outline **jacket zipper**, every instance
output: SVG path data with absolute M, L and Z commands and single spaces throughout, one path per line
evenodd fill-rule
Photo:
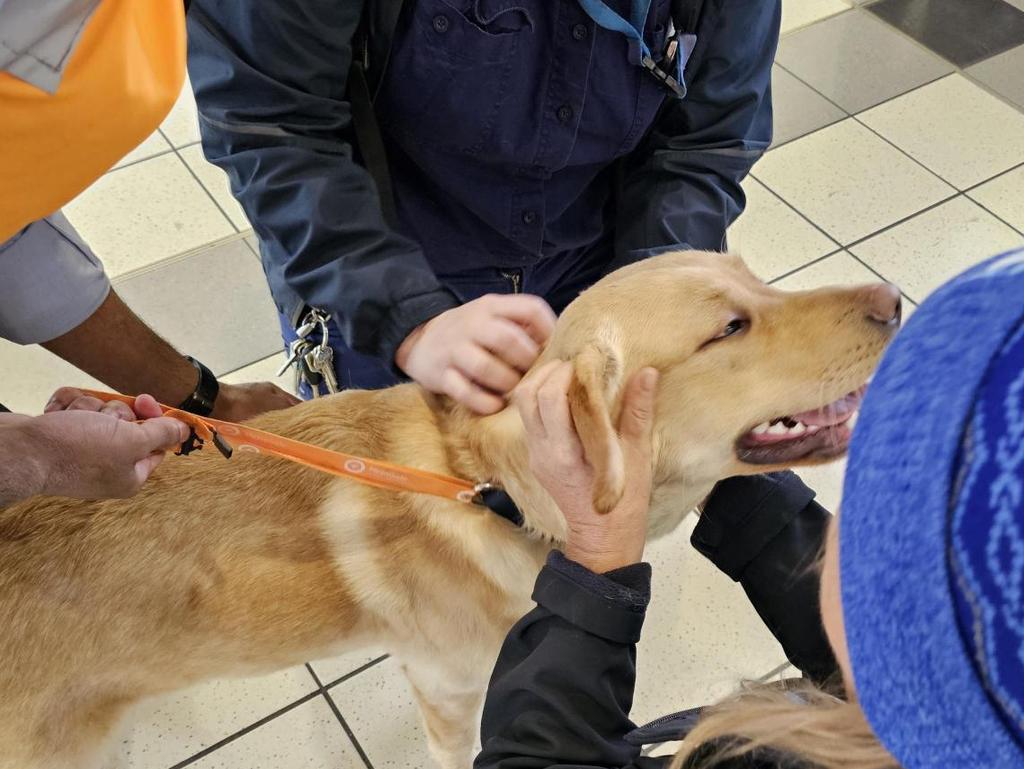
M 501 275 L 512 283 L 513 294 L 517 294 L 521 293 L 521 282 L 522 276 L 520 271 L 503 271 Z

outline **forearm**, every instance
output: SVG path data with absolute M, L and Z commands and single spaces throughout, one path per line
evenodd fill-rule
M 197 386 L 197 373 L 192 364 L 150 328 L 111 290 L 106 299 L 97 310 L 82 323 L 70 331 L 43 344 L 46 349 L 117 391 L 130 394 L 149 393 L 160 402 L 175 405 L 182 402 Z

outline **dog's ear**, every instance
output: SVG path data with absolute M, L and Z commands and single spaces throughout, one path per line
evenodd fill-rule
M 594 472 L 593 504 L 596 511 L 602 514 L 610 512 L 623 496 L 625 483 L 624 458 L 617 432 L 613 424 L 613 403 L 621 381 L 621 362 L 612 351 L 591 345 L 574 358 L 574 377 L 568 393 L 569 407 L 587 460 Z

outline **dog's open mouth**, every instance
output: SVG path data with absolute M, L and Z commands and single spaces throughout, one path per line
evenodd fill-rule
M 737 458 L 746 463 L 771 465 L 787 464 L 806 459 L 828 459 L 842 455 L 847 449 L 858 410 L 867 387 L 866 384 L 836 401 L 814 410 L 775 418 L 758 425 L 740 437 L 736 445 Z

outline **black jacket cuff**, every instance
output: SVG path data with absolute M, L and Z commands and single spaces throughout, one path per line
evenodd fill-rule
M 554 551 L 549 555 L 547 564 L 538 577 L 532 598 L 542 607 L 572 624 L 597 636 L 616 643 L 634 644 L 639 641 L 650 594 L 651 566 L 645 563 L 639 563 L 601 575 L 595 573 L 568 559 L 560 551 Z
M 402 343 L 414 329 L 444 312 L 462 304 L 451 291 L 444 288 L 439 289 L 407 299 L 394 306 L 382 325 L 379 336 L 379 354 L 385 365 L 403 380 L 408 380 L 408 376 L 395 364 L 395 356 Z

